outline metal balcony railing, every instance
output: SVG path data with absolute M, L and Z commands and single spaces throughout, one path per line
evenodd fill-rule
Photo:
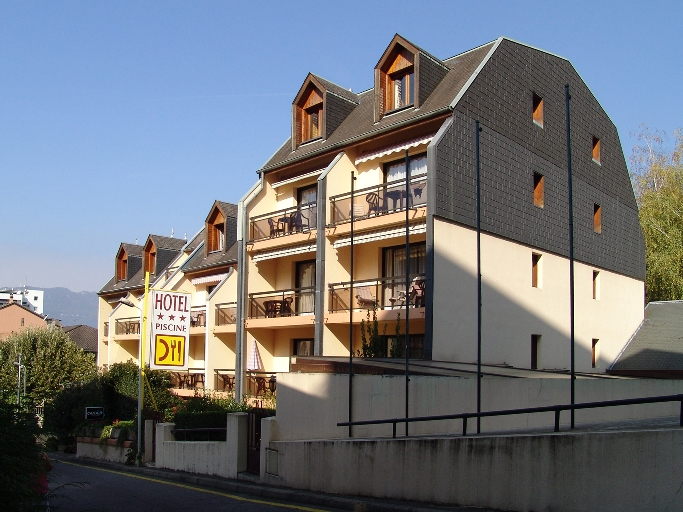
M 314 313 L 314 306 L 315 286 L 269 292 L 253 293 L 249 295 L 249 318 L 266 318 L 285 317 L 302 315 Z
M 104 322 L 103 327 L 103 337 L 108 337 L 109 335 L 109 322 Z
M 403 210 L 406 208 L 406 184 L 404 179 L 354 191 L 354 219 L 362 219 Z M 331 224 L 338 224 L 350 221 L 351 213 L 351 192 L 330 197 L 331 207 Z M 410 192 L 408 202 L 410 207 L 423 206 L 427 204 L 427 180 L 425 175 L 411 178 L 409 188 Z
M 231 303 L 217 304 L 215 312 L 215 325 L 219 326 L 236 324 L 236 316 L 237 310 L 236 301 Z
M 405 276 L 379 278 L 372 280 L 353 281 L 353 297 L 351 297 L 350 282 L 346 282 L 329 284 L 329 312 L 349 310 L 349 306 L 355 309 L 371 309 L 375 306 L 379 309 L 389 309 L 405 307 L 406 301 L 406 287 Z M 425 307 L 425 274 L 412 274 L 410 280 L 408 299 L 411 307 Z
M 254 217 L 250 221 L 250 237 L 249 241 L 255 241 L 298 233 L 306 232 L 316 228 L 317 218 L 317 209 L 316 202 L 304 205 L 285 209 Z
M 190 313 L 190 327 L 206 327 L 206 310 L 204 306 L 200 307 L 192 307 Z
M 125 318 L 121 319 L 117 319 L 115 326 L 115 335 L 121 335 L 140 334 L 140 322 L 139 318 Z

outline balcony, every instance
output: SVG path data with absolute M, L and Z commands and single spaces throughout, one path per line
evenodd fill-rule
M 115 325 L 115 335 L 140 335 L 140 322 L 139 318 L 123 318 L 121 319 L 117 319 Z
M 329 309 L 331 313 L 342 311 L 348 311 L 350 307 L 354 309 L 371 309 L 375 306 L 378 310 L 406 308 L 406 284 L 404 275 L 397 277 L 387 277 L 371 280 L 355 281 L 353 288 L 353 298 L 351 297 L 350 282 L 344 282 L 329 285 Z M 410 276 L 410 282 L 408 297 L 409 307 L 417 308 L 423 308 L 425 304 L 425 274 L 415 274 Z
M 406 180 L 387 183 L 354 191 L 353 197 L 354 205 L 354 220 L 359 220 L 405 210 L 406 206 Z M 331 207 L 331 224 L 336 225 L 351 221 L 351 192 L 330 197 Z M 408 202 L 410 207 L 427 206 L 427 179 L 425 175 L 410 179 Z
M 249 319 L 289 317 L 305 315 L 312 315 L 314 312 L 314 304 L 315 286 L 301 288 L 268 292 L 253 293 L 249 295 Z
M 192 307 L 190 314 L 190 328 L 199 327 L 206 327 L 206 312 L 205 307 Z
M 108 337 L 109 335 L 109 322 L 104 322 L 103 327 L 103 337 Z
M 249 242 L 252 242 L 300 233 L 306 233 L 316 228 L 317 218 L 317 209 L 316 202 L 304 205 L 285 209 L 259 216 L 251 218 L 250 223 L 250 235 Z
M 236 323 L 237 305 L 235 301 L 230 303 L 217 304 L 215 308 L 215 324 L 213 332 L 216 333 L 236 333 Z

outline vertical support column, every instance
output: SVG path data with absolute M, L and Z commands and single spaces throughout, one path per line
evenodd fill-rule
M 565 84 L 566 119 L 567 154 L 568 176 L 568 205 L 569 213 L 568 217 L 569 225 L 569 254 L 570 276 L 570 372 L 570 404 L 575 405 L 575 332 L 574 289 L 574 240 L 573 217 L 573 199 L 571 149 L 570 99 L 569 84 Z M 571 429 L 574 429 L 575 423 L 575 412 L 573 408 L 571 410 Z
M 482 312 L 482 295 L 481 272 L 481 195 L 480 166 L 480 134 L 481 130 L 480 123 L 477 119 L 475 125 L 476 166 L 476 204 L 477 248 L 477 350 L 477 413 L 481 413 L 481 381 L 482 377 L 481 370 L 481 352 Z M 477 434 L 481 433 L 481 418 L 477 415 Z
M 410 189 L 410 162 L 408 149 L 405 150 L 405 165 L 406 181 L 405 194 L 406 198 L 405 209 L 405 320 L 406 324 L 405 341 L 405 432 L 406 438 L 409 434 L 409 424 L 408 420 L 409 414 L 409 369 L 410 347 L 410 329 L 409 318 L 410 296 L 410 252 L 409 229 L 409 218 L 411 198 Z

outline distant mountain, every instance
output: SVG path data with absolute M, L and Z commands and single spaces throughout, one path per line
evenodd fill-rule
M 50 317 L 61 320 L 63 326 L 68 326 L 82 324 L 97 328 L 98 304 L 98 298 L 96 292 L 73 292 L 66 288 L 61 287 L 51 288 L 29 287 L 28 288 L 43 290 L 45 294 L 44 297 L 44 313 Z

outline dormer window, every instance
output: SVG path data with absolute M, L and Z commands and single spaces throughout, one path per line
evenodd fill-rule
M 151 274 L 155 274 L 156 270 L 156 262 L 157 250 L 155 245 L 152 239 L 149 239 L 146 245 L 145 244 L 144 254 L 143 271 Z
M 438 59 L 412 44 L 397 34 L 386 50 L 375 68 L 375 121 L 379 121 L 383 116 L 396 110 L 412 106 L 417 107 L 421 106 L 448 72 L 449 68 Z
M 116 281 L 118 282 L 127 279 L 128 265 L 128 260 L 126 251 L 122 247 L 117 256 L 116 273 Z
M 207 224 L 206 228 L 207 232 L 207 252 L 209 253 L 224 250 L 225 246 L 225 217 L 216 206 L 207 220 Z
M 295 123 L 296 137 L 299 144 L 322 137 L 323 127 L 323 111 L 324 104 L 322 91 L 311 82 L 309 82 L 295 104 L 295 111 L 296 121 Z

